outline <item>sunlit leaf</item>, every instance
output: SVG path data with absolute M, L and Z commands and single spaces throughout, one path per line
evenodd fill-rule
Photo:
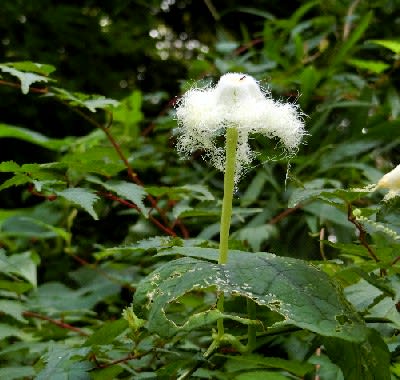
M 400 41 L 394 40 L 370 40 L 369 42 L 382 46 L 390 50 L 394 53 L 396 54 L 400 54 Z
M 390 65 L 380 61 L 366 60 L 355 59 L 351 59 L 346 62 L 360 69 L 364 69 L 374 73 L 379 74 L 381 73 L 390 67 Z
M 50 81 L 51 80 L 47 77 L 33 73 L 22 71 L 15 69 L 9 65 L 5 64 L 0 64 L 0 70 L 13 76 L 18 78 L 20 80 L 21 84 L 21 90 L 23 94 L 28 94 L 30 86 L 34 83 L 40 82 L 44 82 L 46 83 Z

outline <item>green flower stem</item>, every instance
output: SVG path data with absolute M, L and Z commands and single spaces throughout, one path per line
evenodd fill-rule
M 251 352 L 254 350 L 256 343 L 256 326 L 249 323 L 248 328 L 248 335 L 247 352 Z M 254 301 L 248 298 L 247 299 L 247 306 L 248 318 L 254 320 L 256 319 L 256 305 Z
M 229 234 L 232 212 L 232 206 L 234 187 L 236 160 L 236 156 L 238 137 L 238 132 L 236 128 L 227 128 L 226 135 L 226 158 L 224 180 L 224 194 L 221 217 L 220 234 L 219 261 L 218 259 L 218 264 L 226 264 L 228 260 L 228 252 Z M 217 331 L 218 329 L 217 339 L 221 340 L 224 334 L 224 328 L 223 319 L 219 319 L 217 322 Z M 220 293 L 217 303 L 217 307 L 220 312 L 224 312 L 224 294 Z
M 236 156 L 238 137 L 238 130 L 235 128 L 227 128 L 226 135 L 226 158 L 224 180 L 224 194 L 221 217 L 220 234 L 219 259 L 218 264 L 226 264 L 228 260 L 228 248 L 229 234 L 232 212 L 232 206 L 234 187 L 236 160 Z
M 217 341 L 221 341 L 224 335 L 224 323 L 223 318 L 217 320 Z M 224 312 L 224 294 L 222 291 L 218 296 L 217 304 L 217 308 L 221 313 Z

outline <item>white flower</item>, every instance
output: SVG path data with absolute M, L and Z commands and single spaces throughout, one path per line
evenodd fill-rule
M 289 154 L 294 153 L 297 149 L 305 133 L 302 115 L 297 105 L 273 100 L 269 92 L 259 86 L 258 82 L 251 76 L 239 73 L 229 73 L 222 76 L 215 87 L 199 88 L 194 88 L 185 93 L 177 104 L 176 115 L 179 126 L 177 148 L 180 153 L 187 156 L 199 149 L 203 149 L 213 165 L 219 170 L 224 172 L 225 162 L 225 148 L 218 145 L 216 138 L 224 133 L 227 127 L 237 128 L 239 134 L 238 139 L 235 182 L 237 182 L 245 169 L 252 161 L 255 156 L 248 143 L 249 135 L 253 133 L 258 133 L 270 138 L 278 138 Z
M 400 190 L 400 165 L 397 166 L 391 171 L 384 175 L 378 182 L 376 186 L 376 189 L 382 188 L 389 189 L 389 193 L 385 196 L 385 200 L 387 200 L 399 194 Z

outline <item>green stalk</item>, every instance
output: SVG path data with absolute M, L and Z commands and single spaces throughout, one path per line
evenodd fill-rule
M 220 234 L 219 259 L 217 263 L 222 264 L 227 263 L 228 257 L 228 250 L 229 234 L 232 212 L 232 206 L 234 187 L 236 160 L 236 156 L 238 137 L 238 132 L 236 128 L 227 128 L 226 135 L 226 158 L 224 180 L 224 194 L 221 217 Z
M 248 328 L 248 335 L 247 352 L 251 352 L 254 350 L 256 343 L 256 326 L 249 323 Z M 249 319 L 256 320 L 256 305 L 254 301 L 248 298 L 247 299 L 247 309 L 248 317 Z
M 220 235 L 219 257 L 218 264 L 226 264 L 228 260 L 228 252 L 229 234 L 232 212 L 232 206 L 234 187 L 236 160 L 236 156 L 238 137 L 238 132 L 236 128 L 227 128 L 226 135 L 226 158 L 224 178 L 224 193 L 221 216 Z M 223 319 L 217 320 L 218 340 L 222 339 L 224 332 L 224 328 Z M 220 293 L 217 303 L 217 307 L 220 312 L 224 312 L 224 294 Z

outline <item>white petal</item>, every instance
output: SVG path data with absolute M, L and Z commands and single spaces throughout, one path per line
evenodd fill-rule
M 398 166 L 388 173 L 386 174 L 379 180 L 377 184 L 377 188 L 386 188 L 392 190 L 392 191 L 396 191 L 400 190 L 400 165 L 398 165 Z

